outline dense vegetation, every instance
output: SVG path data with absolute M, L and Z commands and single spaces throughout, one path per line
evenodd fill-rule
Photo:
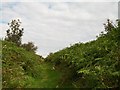
M 118 20 L 117 19 L 115 26 L 109 19 L 105 25 L 104 23 L 105 29 L 106 30 L 96 37 L 98 38 L 95 40 L 84 43 L 77 43 L 69 47 L 64 48 L 64 49 L 54 53 L 50 53 L 45 59 L 41 56 L 36 54 L 35 52 L 37 48 L 38 47 L 34 46 L 33 42 L 29 42 L 26 44 L 22 44 L 21 39 L 22 41 L 23 29 L 20 29 L 20 21 L 15 20 L 11 20 L 13 21 L 9 24 L 11 28 L 7 30 L 7 35 L 5 39 L 6 40 L 0 40 L 0 44 L 2 41 L 2 87 L 5 88 L 94 88 L 115 88 L 120 86 L 120 33 L 120 21 Z M 13 39 L 16 37 L 18 39 Z
M 46 62 L 50 62 L 53 63 L 56 68 L 61 68 L 62 66 L 62 70 L 65 72 L 68 71 L 71 73 L 65 73 L 65 75 L 63 78 L 63 83 L 64 85 L 67 81 L 68 80 L 72 80 L 71 83 L 77 88 L 110 88 L 119 87 L 120 85 L 119 81 L 120 79 L 120 21 L 115 21 L 117 22 L 116 25 L 113 25 L 111 21 L 109 19 L 105 25 L 105 32 L 101 32 L 101 33 L 97 38 L 97 40 L 92 41 L 85 43 L 77 43 L 73 45 L 70 47 L 65 48 L 55 53 L 51 53 L 46 59 Z
M 19 87 L 28 86 L 26 85 L 30 82 L 29 80 L 33 79 L 32 78 L 32 77 L 36 77 L 39 73 L 40 75 L 39 66 L 40 62 L 41 64 L 41 58 L 33 53 L 31 52 L 27 52 L 25 49 L 17 47 L 14 43 L 9 42 L 5 41 L 3 41 L 2 44 L 3 48 L 2 53 L 3 57 L 2 55 L 2 65 L 3 69 L 2 67 L 3 75 L 2 79 L 3 81 L 3 87 Z M 36 69 L 37 67 L 38 69 L 38 70 Z M 27 80 L 28 82 L 26 83 Z
M 46 63 L 43 62 L 44 59 L 41 56 L 37 55 L 33 52 L 28 51 L 25 49 L 21 47 L 19 47 L 14 43 L 6 41 L 1 41 L 0 42 L 2 42 L 2 87 L 5 88 L 49 88 L 56 87 L 59 83 L 59 78 L 61 77 L 61 73 L 52 69 L 52 64 Z
M 61 82 L 59 82 L 62 75 L 62 73 L 53 69 L 53 65 L 49 63 L 44 63 L 44 58 L 41 56 L 36 54 L 35 51 L 37 50 L 37 46 L 34 45 L 33 42 L 30 42 L 23 44 L 22 43 L 23 27 L 21 30 L 20 27 L 20 23 L 22 23 L 18 20 L 13 20 L 7 25 L 10 25 L 10 28 L 6 31 L 7 33 L 7 37 L 6 35 L 5 40 L 0 40 L 0 44 L 2 44 L 2 56 L 1 60 L 2 64 L 2 88 L 49 88 L 58 87 L 60 83 Z

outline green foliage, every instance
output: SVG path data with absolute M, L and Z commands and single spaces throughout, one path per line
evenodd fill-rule
M 13 42 L 12 36 L 13 38 L 14 34 L 16 35 L 13 27 L 16 28 L 19 23 L 16 26 L 17 21 L 12 21 L 13 25 L 11 24 L 13 26 L 10 26 L 13 33 L 12 33 L 8 30 L 6 41 L 4 41 L 0 40 L 0 44 L 2 41 L 2 74 L 3 72 L 2 79 L 2 84 L 3 88 L 54 88 L 52 87 L 60 88 L 58 87 L 65 88 L 93 88 L 91 89 L 100 88 L 112 88 L 119 87 L 120 85 L 120 32 L 120 20 L 117 20 L 115 25 L 113 25 L 111 21 L 108 19 L 106 24 L 104 24 L 105 26 L 105 32 L 101 32 L 101 33 L 97 38 L 96 40 L 87 42 L 85 43 L 78 43 L 59 51 L 54 53 L 50 53 L 47 58 L 44 59 L 42 56 L 37 55 L 34 53 L 37 48 L 32 42 L 28 42 L 27 44 L 20 45 L 23 47 L 17 47 L 18 43 L 21 42 L 19 37 L 18 42 Z M 7 42 L 10 41 L 12 42 Z M 33 52 L 28 52 L 31 51 Z
M 110 88 L 119 87 L 120 85 L 119 81 L 120 77 L 120 21 L 118 20 L 117 19 L 116 25 L 113 25 L 111 21 L 108 19 L 106 24 L 104 24 L 105 26 L 105 32 L 101 32 L 101 33 L 96 40 L 85 43 L 79 43 L 72 45 L 74 46 L 68 47 L 66 48 L 50 55 L 49 54 L 45 61 L 48 61 L 55 64 L 58 68 L 63 67 L 64 67 L 64 70 L 68 71 L 70 67 L 75 68 L 73 69 L 75 74 L 76 71 L 77 75 L 72 75 L 73 79 L 72 82 L 75 87 L 86 88 Z M 56 63 L 60 62 L 57 65 Z M 78 78 L 73 78 L 75 77 L 77 77 Z M 75 67 L 72 67 L 73 66 Z M 68 76 L 69 78 L 69 75 Z
M 2 83 L 3 88 L 20 88 L 27 87 L 27 85 L 31 84 L 26 82 L 29 82 L 26 80 L 32 80 L 30 79 L 34 80 L 34 78 L 39 76 L 41 72 L 40 66 L 42 59 L 42 58 L 38 57 L 40 56 L 34 54 L 33 52 L 29 52 L 24 49 L 20 47 L 17 47 L 15 43 L 8 42 L 6 41 L 0 41 L 1 42 L 2 42 Z
M 34 45 L 33 42 L 29 42 L 26 44 L 25 44 L 20 45 L 28 51 L 36 52 L 35 51 L 37 50 L 37 46 Z
M 2 60 L 2 87 L 5 88 L 54 88 L 60 84 L 59 82 L 62 75 L 62 73 L 58 71 L 53 70 L 53 65 L 49 63 L 44 63 L 44 58 L 41 56 L 37 55 L 33 52 L 30 52 L 21 47 L 19 47 L 14 43 L 6 41 L 1 41 L 0 39 L 0 43 L 2 43 Z
M 2 48 L 2 60 L 1 58 L 2 64 L 2 87 L 5 88 L 52 88 L 58 86 L 59 83 L 58 83 L 60 76 L 61 78 L 61 73 L 54 70 L 52 70 L 52 65 L 48 64 L 48 63 L 46 64 L 42 61 L 44 61 L 44 58 L 41 56 L 35 54 L 36 49 L 37 51 L 37 46 L 34 45 L 33 42 L 29 42 L 24 44 L 21 44 L 21 38 L 23 34 L 23 27 L 21 30 L 20 27 L 21 22 L 18 20 L 12 20 L 11 23 L 8 24 L 10 28 L 10 29 L 7 30 L 7 35 L 5 38 L 5 40 L 0 40 L 1 46 L 1 43 L 3 47 L 1 47 L 0 48 Z
M 21 23 L 19 19 L 17 20 L 12 20 L 9 24 L 8 22 L 9 28 L 6 32 L 7 32 L 7 37 L 6 35 L 5 40 L 10 41 L 15 43 L 19 46 L 21 43 L 21 38 L 23 34 L 23 28 L 20 29 L 20 25 Z

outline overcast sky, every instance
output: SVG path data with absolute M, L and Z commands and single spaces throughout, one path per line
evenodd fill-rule
M 109 18 L 114 21 L 117 19 L 118 15 L 118 3 L 116 2 L 3 2 L 1 7 L 0 8 L 0 12 L 2 12 L 2 17 L 0 17 L 0 30 L 2 30 L 2 35 L 1 33 L 0 38 L 4 37 L 6 33 L 6 29 L 8 28 L 7 23 L 11 21 L 13 19 L 20 19 L 22 23 L 22 25 L 21 25 L 24 29 L 24 34 L 22 38 L 22 42 L 25 43 L 29 41 L 33 41 L 38 47 L 37 53 L 45 57 L 47 55 L 51 52 L 54 52 L 66 47 L 78 42 L 85 42 L 96 39 L 96 35 L 97 35 L 102 31 L 104 30 L 103 22 L 104 24 L 108 18 Z

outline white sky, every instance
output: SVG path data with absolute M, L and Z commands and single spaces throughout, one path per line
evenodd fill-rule
M 103 22 L 104 24 L 108 18 L 109 18 L 114 21 L 118 18 L 118 3 L 116 2 L 37 2 L 38 0 L 35 0 L 36 2 L 34 2 L 31 0 L 33 2 L 23 2 L 23 0 L 20 2 L 14 2 L 17 0 L 12 0 L 12 2 L 6 2 L 9 0 L 4 0 L 4 2 L 2 2 L 2 7 L 0 7 L 0 12 L 2 12 L 2 14 L 0 14 L 0 30 L 2 30 L 2 35 L 1 33 L 0 38 L 4 37 L 6 34 L 6 29 L 8 28 L 7 23 L 11 21 L 13 19 L 20 19 L 22 23 L 22 26 L 24 29 L 23 43 L 30 41 L 33 41 L 38 47 L 37 53 L 45 57 L 47 55 L 51 52 L 54 52 L 66 47 L 72 44 L 79 42 L 85 42 L 96 39 L 96 35 L 97 35 L 102 31 L 104 30 Z M 26 0 L 24 0 L 24 1 L 28 1 Z

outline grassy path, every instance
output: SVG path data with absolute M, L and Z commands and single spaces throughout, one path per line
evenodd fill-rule
M 42 63 L 40 66 L 40 75 L 38 77 L 34 78 L 34 81 L 32 78 L 32 82 L 29 87 L 28 85 L 27 87 L 36 88 L 55 88 L 58 84 L 59 80 L 61 76 L 61 73 L 52 69 L 52 65 L 48 63 Z

